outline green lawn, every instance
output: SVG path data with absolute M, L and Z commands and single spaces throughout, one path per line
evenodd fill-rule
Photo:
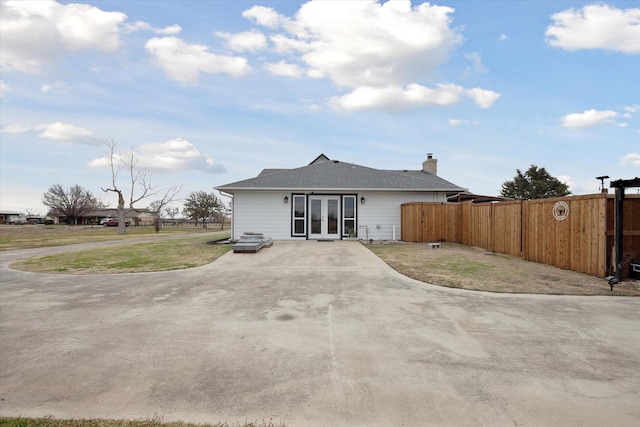
M 148 272 L 174 270 L 201 266 L 212 262 L 232 249 L 232 244 L 210 244 L 211 241 L 230 237 L 226 232 L 219 232 L 212 235 L 200 236 L 143 243 L 113 246 L 82 251 L 68 252 L 25 259 L 17 261 L 11 264 L 11 268 L 27 271 L 53 274 L 57 273 L 68 274 L 111 274 Z

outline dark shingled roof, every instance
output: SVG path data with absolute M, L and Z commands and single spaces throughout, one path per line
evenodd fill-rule
M 216 187 L 216 189 L 231 192 L 235 190 L 365 190 L 462 192 L 466 190 L 431 173 L 420 170 L 403 171 L 389 170 L 380 170 L 350 163 L 345 163 L 329 159 L 322 154 L 310 164 L 303 167 L 292 169 L 265 169 L 256 177 Z

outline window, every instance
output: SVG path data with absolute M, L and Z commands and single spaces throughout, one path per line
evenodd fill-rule
M 355 237 L 357 236 L 356 221 L 356 195 L 349 195 L 347 196 L 343 196 L 343 207 L 342 211 L 343 215 L 343 236 Z
M 292 236 L 306 236 L 306 197 L 303 195 L 293 195 L 292 211 Z

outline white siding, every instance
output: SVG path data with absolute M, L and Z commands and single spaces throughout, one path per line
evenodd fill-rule
M 233 227 L 233 238 L 238 240 L 243 232 L 261 232 L 275 240 L 300 239 L 291 237 L 291 212 L 292 200 L 291 193 L 280 191 L 237 191 L 234 196 Z M 395 237 L 398 241 L 401 235 L 400 222 L 401 204 L 409 202 L 446 202 L 446 196 L 441 193 L 407 192 L 359 192 L 357 197 L 358 239 L 391 240 L 393 237 L 393 229 L 395 225 Z M 285 204 L 283 200 L 286 194 L 289 198 L 289 202 Z M 365 204 L 360 203 L 361 196 L 365 198 Z
M 291 238 L 290 224 L 291 218 L 291 206 L 292 202 L 290 193 L 275 191 L 241 191 L 234 194 L 233 227 L 233 238 L 238 240 L 243 232 L 261 232 L 266 236 L 279 240 Z M 289 202 L 284 204 L 284 198 L 286 194 L 289 198 Z
M 393 229 L 395 225 L 395 236 L 396 240 L 400 240 L 401 232 L 401 204 L 411 202 L 446 202 L 446 196 L 441 193 L 407 192 L 360 192 L 358 196 L 358 238 L 362 239 L 385 240 L 391 240 L 393 237 Z M 360 197 L 365 197 L 365 204 L 360 204 Z

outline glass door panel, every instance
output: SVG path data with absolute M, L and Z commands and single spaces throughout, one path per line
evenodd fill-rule
M 339 199 L 327 199 L 327 216 L 328 220 L 327 227 L 327 233 L 331 235 L 338 235 L 338 226 L 339 216 L 338 212 L 339 204 Z
M 310 215 L 311 219 L 310 226 L 311 227 L 310 234 L 322 234 L 322 199 L 314 198 L 310 200 Z
M 312 239 L 335 238 L 340 236 L 341 209 L 339 196 L 309 196 L 309 214 L 310 222 L 309 237 Z

